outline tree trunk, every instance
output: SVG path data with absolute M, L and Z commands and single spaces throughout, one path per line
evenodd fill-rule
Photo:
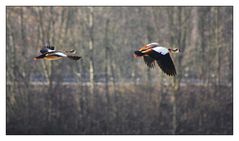
M 94 94 L 94 33 L 93 35 L 94 23 L 93 19 L 94 17 L 94 11 L 93 7 L 89 7 L 90 11 L 89 20 L 89 34 L 90 32 L 89 37 L 90 35 L 89 39 L 89 43 L 88 41 L 89 46 L 89 50 L 90 54 L 89 53 L 90 57 L 89 55 L 90 59 L 89 63 L 90 69 L 89 67 L 90 81 L 90 93 L 93 94 Z
M 188 30 L 187 31 L 188 25 L 188 14 L 192 13 L 189 11 L 187 11 L 181 7 L 177 7 L 174 12 L 176 15 L 176 16 L 171 13 L 169 16 L 174 16 L 172 17 L 168 17 L 170 18 L 169 22 L 170 20 L 171 29 L 176 29 L 171 31 L 171 43 L 173 47 L 177 47 L 183 52 L 185 51 L 186 43 L 186 37 Z M 183 72 L 182 63 L 183 58 L 183 54 L 181 53 L 178 54 L 174 56 L 176 56 L 174 60 L 176 68 L 177 68 L 177 77 L 176 75 L 173 79 L 172 88 L 173 86 L 172 99 L 172 116 L 173 114 L 172 121 L 172 134 L 176 134 L 177 132 L 177 95 L 180 90 L 180 84 Z M 177 23 L 177 27 L 174 26 L 176 26 L 175 23 Z
M 109 52 L 108 37 L 108 32 L 109 20 L 107 19 L 105 26 L 105 40 L 104 38 L 105 42 L 104 40 L 105 48 L 105 93 L 108 105 L 110 101 L 109 98 L 109 82 L 108 84 L 109 80 L 109 74 L 108 76 L 109 72 L 109 66 L 110 68 L 109 63 Z

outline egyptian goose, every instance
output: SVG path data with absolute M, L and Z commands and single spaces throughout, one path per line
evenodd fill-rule
M 146 45 L 138 50 L 134 52 L 136 57 L 143 57 L 146 64 L 149 68 L 153 68 L 155 65 L 155 60 L 159 66 L 162 70 L 163 72 L 170 76 L 175 76 L 176 74 L 176 70 L 173 62 L 170 56 L 170 53 L 178 53 L 179 51 L 179 49 L 177 48 L 168 48 L 160 46 L 158 43 L 150 43 Z
M 75 50 L 66 51 L 62 51 L 58 50 L 60 51 L 55 50 L 55 47 L 53 46 L 47 46 L 49 45 L 45 46 L 40 50 L 41 53 L 42 54 L 34 58 L 34 60 L 42 59 L 49 60 L 58 60 L 64 58 L 68 58 L 74 60 L 79 60 L 81 57 L 80 56 L 70 55 L 66 53 L 70 53 L 74 54 L 75 52 Z

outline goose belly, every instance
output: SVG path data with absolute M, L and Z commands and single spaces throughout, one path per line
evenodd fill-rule
M 61 52 L 53 52 L 55 53 L 50 53 L 46 55 L 44 59 L 47 60 L 58 60 L 64 58 L 62 57 L 67 57 L 67 55 Z
M 48 56 L 43 58 L 46 60 L 58 60 L 64 58 L 60 56 Z

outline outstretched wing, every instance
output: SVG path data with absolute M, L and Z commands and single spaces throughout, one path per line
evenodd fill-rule
M 47 48 L 51 50 L 55 50 L 55 47 L 53 46 L 47 46 Z
M 78 60 L 82 57 L 79 56 L 71 55 L 67 55 L 68 58 L 74 60 Z
M 47 46 L 45 47 L 44 47 L 39 51 L 43 54 L 51 52 L 54 52 L 55 50 L 54 51 L 54 46 Z
M 42 54 L 38 56 L 33 59 L 36 60 L 44 58 L 46 55 L 47 54 Z
M 175 76 L 176 74 L 176 70 L 173 62 L 171 58 L 169 53 L 165 54 L 164 55 L 155 51 L 153 51 L 148 55 L 150 56 L 156 60 L 157 62 L 157 63 L 164 73 L 168 74 L 166 75 Z
M 155 59 L 147 55 L 145 56 L 144 57 L 143 55 L 144 61 L 149 68 L 154 68 L 155 64 Z

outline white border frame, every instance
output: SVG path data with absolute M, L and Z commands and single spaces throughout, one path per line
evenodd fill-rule
M 239 60 L 239 38 L 238 34 L 239 30 L 239 0 L 185 0 L 181 1 L 175 0 L 166 0 L 162 1 L 150 0 L 133 0 L 129 1 L 117 0 L 118 1 L 112 0 L 55 0 L 2 0 L 0 4 L 0 26 L 1 32 L 0 41 L 1 45 L 5 49 L 1 49 L 0 62 L 1 70 L 0 68 L 0 73 L 2 80 L 0 80 L 0 88 L 1 92 L 0 103 L 0 130 L 1 140 L 17 140 L 22 139 L 32 141 L 38 139 L 40 140 L 45 139 L 51 139 L 64 140 L 77 140 L 81 139 L 92 140 L 110 140 L 108 141 L 117 140 L 123 140 L 127 139 L 132 140 L 178 140 L 182 139 L 186 141 L 189 140 L 214 140 L 239 140 L 239 103 L 239 95 L 238 87 L 239 81 L 238 69 L 239 65 L 236 60 Z M 6 78 L 6 6 L 39 6 L 37 5 L 44 6 L 52 5 L 55 6 L 76 6 L 74 5 L 81 6 L 120 6 L 153 6 L 151 5 L 160 6 L 233 6 L 233 70 L 233 135 L 223 135 L 217 136 L 213 135 L 199 136 L 195 135 L 191 136 L 165 136 L 167 135 L 159 136 L 84 136 L 33 136 L 10 136 L 6 135 Z

